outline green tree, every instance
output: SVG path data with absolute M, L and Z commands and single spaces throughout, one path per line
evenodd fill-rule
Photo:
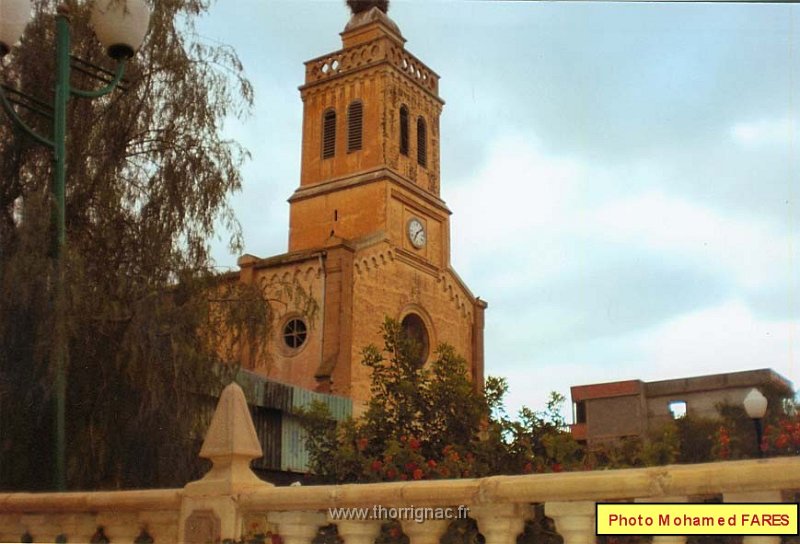
M 372 370 L 371 397 L 366 412 L 358 419 L 335 424 L 322 404 L 313 406 L 306 412 L 304 424 L 312 471 L 325 482 L 345 482 L 447 478 L 509 474 L 571 468 L 583 458 L 580 450 L 567 431 L 559 408 L 564 398 L 553 393 L 547 409 L 541 413 L 524 408 L 516 421 L 508 417 L 503 407 L 503 399 L 507 389 L 506 380 L 488 377 L 484 392 L 476 392 L 468 374 L 465 361 L 448 344 L 439 346 L 432 361 L 426 366 L 418 365 L 417 346 L 403 334 L 402 326 L 388 318 L 383 325 L 384 349 L 371 346 L 364 349 L 362 362 Z
M 247 155 L 244 149 L 220 136 L 224 118 L 249 112 L 253 92 L 235 52 L 226 46 L 203 44 L 194 31 L 194 20 L 209 9 L 210 0 L 160 0 L 152 3 L 153 13 L 146 42 L 128 66 L 125 90 L 96 101 L 73 99 L 69 105 L 66 268 L 68 336 L 67 445 L 68 486 L 72 488 L 95 488 L 180 485 L 196 473 L 199 417 L 232 368 L 218 364 L 237 360 L 243 345 L 258 349 L 259 343 L 242 341 L 269 328 L 270 313 L 261 291 L 213 276 L 208 241 L 222 225 L 230 234 L 231 249 L 241 249 L 240 231 L 227 198 L 241 186 L 240 165 Z M 0 427 L 0 487 L 44 489 L 52 484 L 52 369 L 49 341 L 53 329 L 49 153 L 4 122 L 0 124 Z M 2 70 L 3 81 L 48 101 L 52 92 L 55 0 L 34 0 L 35 18 Z M 111 68 L 89 26 L 87 2 L 68 0 L 74 55 L 93 64 Z M 37 132 L 49 134 L 49 120 L 21 111 Z M 81 88 L 98 88 L 97 80 L 75 71 L 72 84 Z
M 363 352 L 363 364 L 372 370 L 371 398 L 363 417 L 336 425 L 322 405 L 312 406 L 305 415 L 304 420 L 313 473 L 325 481 L 340 482 L 370 481 L 458 476 L 475 469 L 469 463 L 475 459 L 469 448 L 478 442 L 482 423 L 487 413 L 485 397 L 475 393 L 463 359 L 448 345 L 439 346 L 429 367 L 419 365 L 418 346 L 403 334 L 401 325 L 388 318 L 383 325 L 384 350 L 369 345 Z

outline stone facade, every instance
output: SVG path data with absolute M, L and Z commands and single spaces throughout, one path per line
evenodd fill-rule
M 400 29 L 377 7 L 353 16 L 342 34 L 343 49 L 306 62 L 306 81 L 300 89 L 304 106 L 301 177 L 299 186 L 290 199 L 289 248 L 286 254 L 264 259 L 246 255 L 239 260 L 240 273 L 228 280 L 255 283 L 264 291 L 277 315 L 275 337 L 267 340 L 268 350 L 257 360 L 244 360 L 244 367 L 277 381 L 365 401 L 369 396 L 369 371 L 360 364 L 362 349 L 369 344 L 382 345 L 380 330 L 384 317 L 394 318 L 412 330 L 426 347 L 429 361 L 438 343 L 450 343 L 466 360 L 477 388 L 483 384 L 483 314 L 487 304 L 474 296 L 450 266 L 450 211 L 440 196 L 439 167 L 439 118 L 444 102 L 438 97 L 438 76 L 405 50 Z M 318 304 L 314 313 L 296 293 L 298 287 Z

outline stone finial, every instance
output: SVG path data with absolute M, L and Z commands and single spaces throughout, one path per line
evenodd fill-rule
M 261 457 L 263 453 L 250 414 L 243 391 L 239 385 L 232 383 L 223 389 L 200 452 L 200 457 L 211 459 L 226 457 L 230 456 L 245 457 L 249 460 Z
M 190 483 L 184 488 L 188 494 L 231 493 L 246 488 L 271 485 L 259 479 L 249 467 L 251 460 L 262 456 L 262 450 L 250 414 L 244 394 L 239 384 L 231 383 L 222 391 L 199 456 L 212 460 L 213 467 L 201 480 Z
M 374 7 L 376 7 L 380 10 L 385 13 L 388 11 L 389 4 L 389 0 L 346 0 L 346 3 L 350 9 L 353 15 L 368 11 Z

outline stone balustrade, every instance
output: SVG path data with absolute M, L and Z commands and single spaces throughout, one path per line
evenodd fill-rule
M 305 62 L 306 72 L 305 84 L 309 85 L 344 75 L 366 66 L 376 66 L 380 64 L 388 64 L 396 68 L 411 79 L 416 81 L 431 93 L 438 96 L 438 88 L 439 76 L 413 55 L 407 51 L 400 45 L 388 39 L 378 39 L 368 43 L 337 51 Z
M 24 542 L 23 535 L 28 534 L 33 538 L 32 542 L 57 542 L 62 534 L 65 542 L 90 542 L 95 535 L 105 534 L 114 542 L 148 542 L 148 536 L 155 542 L 177 542 L 182 490 L 177 489 L 103 492 L 35 493 L 0 493 L 0 542 Z
M 160 542 L 204 543 L 239 539 L 254 527 L 280 534 L 285 544 L 310 544 L 321 527 L 334 524 L 345 544 L 372 544 L 380 531 L 381 519 L 404 509 L 452 509 L 448 512 L 473 518 L 488 544 L 514 544 L 533 513 L 533 504 L 544 504 L 544 513 L 552 519 L 565 544 L 594 544 L 596 502 L 692 502 L 713 498 L 728 502 L 793 502 L 800 487 L 800 458 L 794 457 L 633 469 L 448 480 L 326 486 L 275 487 L 256 478 L 249 468 L 249 461 L 261 453 L 241 389 L 232 384 L 223 393 L 200 455 L 212 460 L 214 466 L 204 478 L 177 490 L 42 494 L 24 493 L 0 494 L 0 541 L 19 542 L 23 534 L 38 542 L 54 542 L 59 534 L 69 542 L 90 542 L 100 528 L 111 543 Z M 408 516 L 399 523 L 412 544 L 437 544 L 451 522 L 431 519 L 418 523 Z M 746 536 L 743 544 L 780 544 L 779 536 Z M 655 536 L 654 544 L 685 544 L 685 536 Z M 344 508 L 356 509 L 350 517 L 344 515 Z

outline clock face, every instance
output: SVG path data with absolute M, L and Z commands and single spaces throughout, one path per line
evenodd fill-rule
M 423 224 L 418 218 L 413 218 L 408 221 L 407 230 L 408 237 L 412 245 L 417 249 L 424 247 L 426 243 L 426 232 Z

